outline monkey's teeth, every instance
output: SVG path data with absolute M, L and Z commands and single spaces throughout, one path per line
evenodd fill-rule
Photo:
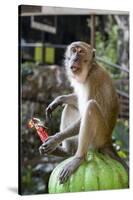
M 78 69 L 74 67 L 73 66 L 72 71 L 76 71 Z
M 79 67 L 77 66 L 72 66 L 71 68 L 73 72 L 75 72 L 79 70 Z

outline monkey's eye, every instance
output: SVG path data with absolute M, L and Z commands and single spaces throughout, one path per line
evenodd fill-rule
M 81 48 L 78 52 L 81 54 L 84 54 L 86 52 L 82 49 Z
M 77 52 L 82 53 L 83 53 L 83 50 L 81 49 Z
M 76 48 L 72 47 L 71 50 L 74 54 L 76 52 Z

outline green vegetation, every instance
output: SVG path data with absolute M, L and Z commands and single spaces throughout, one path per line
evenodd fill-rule
M 100 57 L 113 63 L 117 63 L 118 58 L 117 51 L 117 47 L 118 31 L 118 26 L 116 25 L 112 25 L 112 26 L 109 31 L 108 34 L 108 38 L 107 40 L 103 40 L 103 38 L 102 33 L 98 32 L 96 32 L 96 45 L 97 55 Z

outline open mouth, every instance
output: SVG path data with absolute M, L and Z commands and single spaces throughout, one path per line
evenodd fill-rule
M 74 62 L 72 66 L 71 67 L 72 72 L 78 72 L 80 70 L 79 63 L 80 62 Z

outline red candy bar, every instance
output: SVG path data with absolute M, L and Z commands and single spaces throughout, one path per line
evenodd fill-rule
M 48 135 L 44 128 L 45 127 L 39 127 L 37 128 L 36 129 L 38 134 L 42 142 L 44 142 L 48 137 Z
M 45 142 L 48 137 L 48 133 L 46 131 L 44 126 L 38 118 L 33 118 L 29 121 L 28 126 L 30 128 L 35 128 L 37 132 L 37 133 L 39 136 L 42 142 Z

